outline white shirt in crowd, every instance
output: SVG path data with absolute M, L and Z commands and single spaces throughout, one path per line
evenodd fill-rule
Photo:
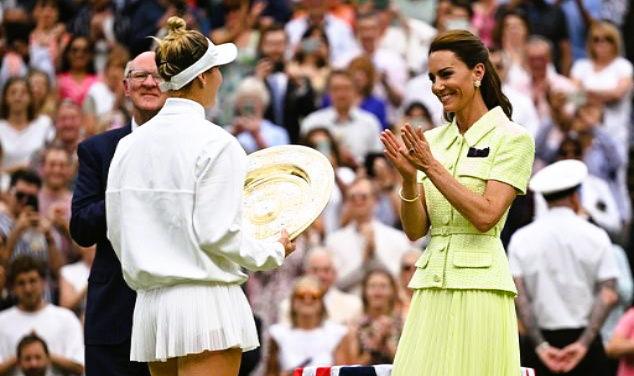
M 268 147 L 279 146 L 290 144 L 288 133 L 283 127 L 274 124 L 266 119 L 262 119 L 260 125 L 260 135 L 264 140 Z M 255 139 L 251 133 L 245 131 L 237 135 L 237 139 L 248 155 L 249 154 L 259 150 L 259 148 Z
M 338 121 L 338 115 L 334 107 L 331 106 L 311 113 L 301 124 L 300 131 L 304 135 L 314 128 L 323 127 L 328 129 L 338 141 L 341 146 L 345 147 L 356 157 L 359 162 L 362 162 L 367 154 L 373 152 L 383 152 L 383 147 L 380 140 L 381 125 L 374 115 L 357 107 L 350 108 L 349 121 Z
M 328 315 L 328 319 L 343 325 L 350 324 L 355 319 L 361 316 L 363 312 L 363 305 L 359 296 L 353 294 L 349 294 L 342 291 L 333 286 L 328 290 L 324 296 L 324 301 Z M 290 298 L 286 298 L 279 304 L 279 322 L 291 324 L 290 307 Z
M 278 359 L 282 372 L 291 372 L 296 368 L 310 366 L 329 366 L 334 365 L 334 352 L 348 331 L 345 326 L 326 320 L 321 326 L 311 330 L 306 330 L 297 328 L 293 328 L 290 324 L 284 323 L 279 323 L 271 326 L 269 330 L 271 336 L 277 344 L 279 349 L 278 355 Z
M 23 337 L 34 332 L 46 342 L 50 353 L 55 355 L 62 356 L 72 361 L 84 365 L 84 354 L 83 331 L 81 323 L 74 313 L 67 309 L 50 304 L 46 304 L 44 308 L 37 312 L 24 312 L 15 307 L 0 312 L 0 363 L 16 355 L 17 345 Z M 66 375 L 60 370 L 53 368 L 52 373 L 57 376 Z M 17 376 L 19 372 L 15 369 L 9 376 Z
M 339 230 L 329 235 L 325 240 L 325 248 L 332 250 L 333 261 L 338 272 L 338 280 L 340 281 L 344 279 L 362 266 L 364 257 L 365 241 L 362 235 L 358 232 L 356 223 L 352 222 Z M 395 276 L 399 275 L 401 256 L 413 247 L 413 243 L 409 241 L 405 233 L 392 227 L 385 225 L 377 220 L 373 220 L 372 225 L 375 243 L 375 257 Z
M 504 84 L 502 90 L 509 100 L 513 109 L 512 118 L 514 122 L 522 126 L 535 138 L 540 127 L 539 117 L 533 102 L 530 97 L 508 85 Z
M 324 25 L 323 27 L 329 42 L 330 55 L 331 61 L 336 61 L 344 55 L 355 48 L 356 44 L 355 37 L 350 26 L 332 15 L 328 14 L 325 17 Z M 286 24 L 285 28 L 289 41 L 289 47 L 290 51 L 295 51 L 298 43 L 300 42 L 303 35 L 309 26 L 307 16 L 293 20 Z
M 632 63 L 622 57 L 618 57 L 607 66 L 600 71 L 596 71 L 591 60 L 587 59 L 581 59 L 575 62 L 570 73 L 572 78 L 580 81 L 584 89 L 589 90 L 612 90 L 616 88 L 620 79 L 625 78 L 634 79 Z M 623 98 L 614 104 L 607 104 L 604 109 L 603 118 L 603 123 L 607 130 L 620 147 L 619 153 L 627 160 L 627 153 L 629 145 L 629 130 L 631 107 L 631 91 Z
M 443 106 L 438 98 L 432 91 L 432 83 L 427 73 L 424 73 L 413 78 L 407 83 L 403 102 L 404 104 L 403 108 L 405 108 L 414 102 L 421 102 L 429 111 L 433 125 L 438 126 L 444 125 L 448 122 L 443 119 Z
M 51 119 L 45 115 L 41 115 L 35 119 L 24 129 L 19 131 L 14 128 L 5 120 L 0 120 L 0 142 L 4 155 L 2 161 L 2 168 L 9 169 L 24 164 L 29 164 L 31 156 L 36 152 L 42 149 L 46 143 L 52 141 L 55 136 L 55 131 Z
M 98 81 L 93 84 L 89 88 L 87 96 L 92 102 L 95 107 L 94 112 L 98 118 L 106 115 L 113 109 L 116 99 L 115 95 L 106 84 L 100 81 Z
M 90 268 L 85 262 L 80 260 L 80 261 L 67 265 L 63 266 L 60 270 L 61 277 L 62 277 L 78 292 L 83 290 L 87 285 L 90 272 Z
M 242 231 L 243 188 L 246 175 L 247 162 L 246 153 L 234 137 L 220 127 L 205 120 L 205 112 L 200 104 L 187 99 L 169 98 L 156 116 L 120 141 L 110 166 L 106 197 L 106 205 L 108 236 L 121 262 L 125 280 L 134 290 L 146 290 L 189 282 L 217 282 L 231 284 L 244 282 L 247 278 L 241 267 L 253 270 L 272 269 L 282 264 L 285 254 L 283 246 L 279 242 L 269 243 L 256 240 Z
M 545 330 L 553 330 L 583 328 L 588 325 L 592 307 L 595 299 L 597 283 L 618 278 L 619 272 L 610 240 L 606 232 L 575 214 L 571 208 L 557 207 L 551 209 L 532 223 L 518 230 L 512 237 L 508 248 L 510 269 L 514 277 L 522 277 L 534 311 L 538 328 Z

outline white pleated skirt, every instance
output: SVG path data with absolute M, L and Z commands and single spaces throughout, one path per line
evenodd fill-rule
M 240 286 L 223 284 L 206 284 L 204 285 L 178 285 L 145 291 L 138 291 L 134 310 L 130 357 L 132 361 L 144 362 L 165 361 L 172 358 L 209 351 L 217 351 L 232 348 L 241 348 L 244 352 L 259 347 L 257 332 L 251 308 Z

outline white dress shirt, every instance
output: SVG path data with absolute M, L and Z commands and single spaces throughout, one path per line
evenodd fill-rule
M 610 240 L 606 232 L 575 214 L 570 208 L 556 207 L 551 209 L 532 223 L 518 230 L 512 237 L 508 248 L 510 269 L 514 277 L 523 277 L 528 297 L 532 304 L 538 327 L 547 330 L 583 328 L 588 325 L 593 304 L 596 297 L 597 284 L 604 281 L 618 278 L 619 272 Z
M 333 261 L 338 272 L 338 281 L 342 281 L 361 268 L 364 262 L 364 251 L 366 244 L 365 239 L 358 231 L 356 222 L 351 222 L 349 225 L 327 236 L 325 240 L 326 248 L 332 250 Z M 400 271 L 400 261 L 403 254 L 414 247 L 414 243 L 410 242 L 405 233 L 399 230 L 385 225 L 377 220 L 372 220 L 372 227 L 374 234 L 375 247 L 374 252 L 376 259 L 386 267 L 391 272 L 394 277 L 398 276 Z M 360 285 L 352 289 L 351 292 L 357 293 Z
M 247 278 L 241 267 L 253 270 L 268 270 L 281 265 L 284 259 L 284 247 L 279 242 L 269 243 L 259 241 L 243 233 L 241 227 L 244 183 L 246 175 L 247 161 L 246 154 L 235 138 L 218 126 L 205 120 L 203 106 L 188 99 L 169 98 L 160 112 L 153 118 L 120 141 L 110 166 L 106 196 L 108 237 L 121 262 L 125 280 L 133 290 L 146 290 L 184 283 L 216 282 L 231 284 L 244 282 Z
M 383 147 L 380 141 L 380 133 L 382 128 L 377 118 L 372 114 L 366 111 L 356 107 L 351 108 L 349 114 L 349 120 L 345 121 L 339 121 L 337 111 L 331 106 L 311 113 L 301 124 L 300 131 L 303 136 L 314 128 L 323 127 L 328 129 L 338 141 L 341 146 L 345 147 L 362 163 L 366 155 L 371 152 L 382 152 Z

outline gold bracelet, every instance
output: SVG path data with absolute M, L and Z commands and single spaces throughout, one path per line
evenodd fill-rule
M 416 195 L 416 197 L 412 199 L 408 199 L 404 197 L 403 198 L 402 191 L 402 187 L 399 191 L 399 196 L 401 200 L 406 202 L 411 203 L 416 201 L 420 198 L 420 194 Z

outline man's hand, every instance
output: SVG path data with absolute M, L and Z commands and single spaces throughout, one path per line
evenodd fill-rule
M 39 222 L 39 217 L 38 213 L 33 211 L 33 210 L 30 206 L 26 206 L 24 210 L 21 211 L 15 223 L 15 230 L 20 232 L 25 230 L 30 227 L 37 226 Z
M 537 354 L 540 359 L 546 366 L 550 370 L 555 373 L 562 372 L 564 365 L 563 360 L 564 354 L 563 350 L 548 345 L 538 350 L 536 350 Z
M 565 347 L 562 351 L 563 355 L 562 368 L 562 372 L 568 372 L 575 368 L 581 361 L 585 356 L 587 352 L 588 348 L 583 344 L 581 342 L 577 341 Z
M 274 66 L 273 62 L 268 58 L 263 58 L 258 61 L 255 68 L 255 76 L 262 80 L 264 80 L 272 73 Z
M 372 223 L 364 223 L 360 225 L 359 229 L 359 233 L 364 240 L 366 245 L 364 252 L 364 261 L 368 261 L 374 258 L 375 254 L 375 248 L 374 233 Z
M 288 257 L 295 249 L 295 245 L 294 243 L 290 241 L 289 235 L 286 229 L 287 228 L 285 228 L 281 230 L 280 238 L 278 240 L 279 244 L 280 243 L 284 246 L 285 252 L 285 257 Z

